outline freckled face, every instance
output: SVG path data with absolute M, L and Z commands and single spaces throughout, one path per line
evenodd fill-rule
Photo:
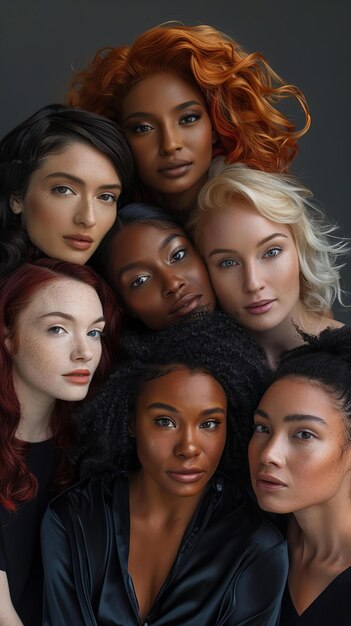
M 206 217 L 201 225 L 199 237 L 199 246 L 208 268 L 212 284 L 221 308 L 227 313 L 233 315 L 241 325 L 252 331 L 259 332 L 271 330 L 286 324 L 291 324 L 291 318 L 296 319 L 301 305 L 300 296 L 300 276 L 299 261 L 294 239 L 288 226 L 268 220 L 247 202 L 241 199 L 233 199 L 232 207 Z
M 153 192 L 166 197 L 190 192 L 196 195 L 207 178 L 207 173 L 212 157 L 212 148 L 215 138 L 205 100 L 196 86 L 187 82 L 175 74 L 161 73 L 146 78 L 135 85 L 124 99 L 122 105 L 121 122 L 126 131 L 135 161 L 138 174 L 143 183 Z
M 351 445 L 347 439 L 344 417 L 331 398 L 320 386 L 316 386 L 302 378 L 288 377 L 279 380 L 272 385 L 263 396 L 255 415 L 255 430 L 249 445 L 249 457 L 251 480 L 260 506 L 266 510 L 278 513 L 296 512 L 314 507 L 328 506 L 335 500 L 343 488 L 348 495 L 350 489 Z
M 214 308 L 215 298 L 204 262 L 195 250 L 182 229 L 171 227 L 166 228 L 137 223 L 123 228 L 114 238 L 112 243 L 108 271 L 111 284 L 120 295 L 128 311 L 142 321 L 146 326 L 158 330 L 168 327 L 199 307 Z
M 90 382 L 101 358 L 101 336 L 104 326 L 104 321 L 101 303 L 94 289 L 90 286 L 69 278 L 63 278 L 52 282 L 40 290 L 33 298 L 28 306 L 19 314 L 15 336 L 6 339 L 6 344 L 11 353 L 13 364 L 13 374 L 16 391 L 20 400 L 24 398 L 37 399 L 37 403 L 49 405 L 54 399 L 73 400 L 81 400 L 86 396 Z
M 159 491 L 179 496 L 199 496 L 214 473 L 219 463 L 226 442 L 226 419 L 227 405 L 226 396 L 222 387 L 213 377 L 205 373 L 193 372 L 184 367 L 179 367 L 174 371 L 147 383 L 144 387 L 137 400 L 134 428 L 138 457 L 140 461 L 142 478 Z
M 51 257 L 84 265 L 95 251 L 105 235 L 115 222 L 117 211 L 117 200 L 121 192 L 120 180 L 110 159 L 94 147 L 84 143 L 73 142 L 59 152 L 46 156 L 41 167 L 31 175 L 28 188 L 24 198 L 11 198 L 11 205 L 13 212 L 22 214 L 23 223 L 30 239 L 42 252 Z

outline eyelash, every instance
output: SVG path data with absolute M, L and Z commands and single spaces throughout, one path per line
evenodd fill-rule
M 179 120 L 179 125 L 190 125 L 198 121 L 201 117 L 201 113 L 195 112 L 190 112 L 183 115 L 181 117 Z M 134 125 L 129 129 L 136 134 L 143 134 L 149 132 L 154 129 L 153 125 L 146 123 L 143 123 Z
M 221 424 L 221 420 L 211 419 L 209 420 L 207 420 L 200 425 L 200 428 L 208 430 L 214 430 Z M 207 428 L 204 426 L 209 424 L 213 427 Z
M 270 258 L 274 258 L 278 256 L 283 250 L 283 248 L 279 246 L 274 246 L 268 250 L 264 253 L 263 257 Z M 277 253 L 273 255 L 269 255 L 270 252 L 274 252 L 272 251 L 274 251 Z
M 182 260 L 183 260 L 186 255 L 186 248 L 181 248 L 171 253 L 171 262 L 178 262 Z M 179 253 L 183 253 L 183 254 L 180 259 L 175 258 Z
M 75 195 L 72 189 L 69 187 L 65 185 L 59 185 L 53 188 L 53 192 L 59 195 L 66 196 L 71 195 Z M 62 193 L 58 190 L 66 190 L 66 192 Z M 66 193 L 68 191 L 71 193 Z
M 48 329 L 49 334 L 56 335 L 60 335 L 67 332 L 64 327 L 58 325 L 54 325 Z M 102 336 L 104 336 L 104 332 L 102 330 L 98 329 L 93 329 L 86 334 L 94 339 L 101 339 Z M 92 335 L 92 333 L 99 333 L 96 335 Z M 61 331 L 63 332 L 54 332 L 57 330 Z

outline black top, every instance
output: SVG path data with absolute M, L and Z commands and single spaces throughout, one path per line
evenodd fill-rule
M 279 533 L 242 491 L 220 479 L 213 479 L 184 535 L 175 561 L 145 621 L 150 626 L 276 626 L 288 567 L 286 544 Z M 67 623 L 76 626 L 141 626 L 139 611 L 132 580 L 128 572 L 128 559 L 130 528 L 129 507 L 129 483 L 127 475 L 120 475 L 115 479 L 105 476 L 84 481 L 63 493 L 51 503 L 42 523 L 42 545 L 45 577 L 44 594 L 44 626 L 62 626 Z
M 351 622 L 351 566 L 343 572 L 340 573 L 303 613 L 299 616 L 292 602 L 288 588 L 287 586 L 284 594 L 280 624 L 282 626 L 350 626 Z
M 57 452 L 51 440 L 41 442 L 31 443 L 26 459 L 28 467 L 38 480 L 38 494 L 36 498 L 19 506 L 15 513 L 11 512 L 0 506 L 0 569 L 6 571 L 8 579 L 12 602 L 25 626 L 40 626 L 42 617 L 42 567 L 40 551 L 40 521 L 50 499 L 50 486 L 56 466 Z

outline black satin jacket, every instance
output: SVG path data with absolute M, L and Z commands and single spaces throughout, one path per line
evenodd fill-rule
M 275 626 L 279 620 L 280 605 L 288 569 L 286 545 L 280 534 L 262 515 L 256 506 L 236 487 L 216 478 L 211 482 L 184 536 L 175 561 L 144 623 L 150 626 Z M 105 476 L 84 481 L 63 493 L 50 504 L 42 525 L 42 543 L 45 579 L 44 606 L 44 626 L 141 626 L 138 605 L 131 578 L 128 573 L 129 528 L 129 484 L 127 475 L 121 475 L 114 479 Z

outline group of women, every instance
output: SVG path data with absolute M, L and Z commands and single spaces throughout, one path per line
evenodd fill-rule
M 245 53 L 232 39 L 208 26 L 167 25 L 142 33 L 131 46 L 100 51 L 88 67 L 74 78 L 67 105 L 48 105 L 11 131 L 0 143 L 0 356 L 2 375 L 0 391 L 0 626 L 100 626 L 107 625 L 238 626 L 281 626 L 348 623 L 351 562 L 350 498 L 351 464 L 350 330 L 332 316 L 333 301 L 342 302 L 339 271 L 347 246 L 311 199 L 311 193 L 286 172 L 311 118 L 302 92 L 279 79 L 262 55 Z M 298 132 L 277 106 L 289 95 L 305 112 L 305 126 Z

